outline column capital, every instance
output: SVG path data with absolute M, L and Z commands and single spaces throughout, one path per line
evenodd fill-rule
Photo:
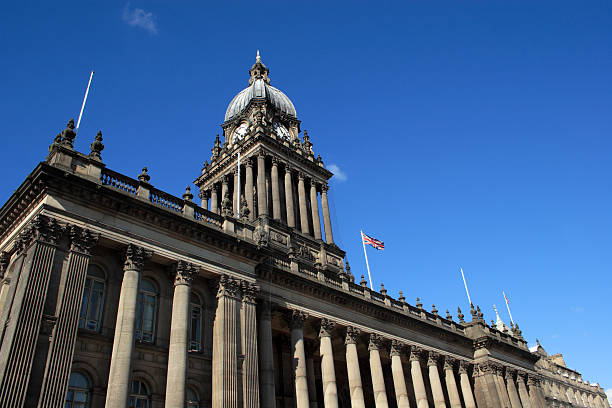
M 357 328 L 351 326 L 347 326 L 346 329 L 345 345 L 348 344 L 356 344 L 358 340 L 360 334 L 360 330 Z
M 272 158 L 272 166 L 276 166 L 277 168 L 278 164 L 279 166 L 280 160 L 278 157 L 274 156 Z
M 230 180 L 229 181 L 230 177 L 229 173 L 227 173 L 222 176 L 222 184 L 228 185 Z
M 402 350 L 404 346 L 404 344 L 398 340 L 394 339 L 393 339 L 391 343 L 390 354 L 390 356 L 400 356 Z
M 252 168 L 254 164 L 253 156 L 249 156 L 244 160 L 246 168 L 250 167 Z
M 124 270 L 136 270 L 140 271 L 143 269 L 144 263 L 148 258 L 152 256 L 152 252 L 140 247 L 133 244 L 129 244 L 126 250 L 126 256 L 124 264 Z
M 414 345 L 410 346 L 410 355 L 409 359 L 411 362 L 416 361 L 420 361 L 423 353 L 424 352 L 422 348 L 418 347 L 418 346 Z
M 241 283 L 242 299 L 244 303 L 249 303 L 254 304 L 256 303 L 257 295 L 261 289 L 256 284 L 243 280 Z
M 63 231 L 61 227 L 54 218 L 51 218 L 44 215 L 37 215 L 18 236 L 15 242 L 15 246 L 18 253 L 24 252 L 34 241 L 43 242 L 52 245 L 56 245 Z
M 324 182 L 322 183 L 321 184 L 321 189 L 322 193 L 327 193 L 328 189 L 329 191 L 329 187 L 328 183 Z
M 381 348 L 382 342 L 382 337 L 379 335 L 375 333 L 371 333 L 369 337 L 369 342 L 368 349 L 369 351 L 374 350 L 378 350 Z
M 522 371 L 517 371 L 517 380 L 522 380 L 520 381 L 525 382 L 527 377 L 527 373 L 526 373 Z
M 460 360 L 459 363 L 459 373 L 462 374 L 467 374 L 469 369 L 470 363 L 464 360 Z
M 101 234 L 96 233 L 92 233 L 90 230 L 71 225 L 69 234 L 70 236 L 70 252 L 77 252 L 81 253 L 85 255 L 90 255 L 91 250 L 97 243 Z
M 232 297 L 237 299 L 239 295 L 240 287 L 239 281 L 234 278 L 224 274 L 219 277 L 217 284 L 217 298 L 223 297 L 225 296 Z
M 266 150 L 262 148 L 258 150 L 256 154 L 258 157 L 259 158 L 265 158 L 267 155 Z
M 8 267 L 10 260 L 10 256 L 8 252 L 4 251 L 3 250 L 0 254 L 0 277 L 5 277 L 5 274 L 8 269 Z
M 175 267 L 174 286 L 182 285 L 186 285 L 190 286 L 192 281 L 199 272 L 199 268 L 196 266 L 190 263 L 182 261 L 178 261 Z
M 335 326 L 335 322 L 325 318 L 323 318 L 320 324 L 320 328 L 319 337 L 331 337 L 331 333 Z
M 288 316 L 288 321 L 291 329 L 301 329 L 303 326 L 304 321 L 308 318 L 308 314 L 305 312 L 298 310 L 291 310 Z
M 432 366 L 437 366 L 437 363 L 440 357 L 441 356 L 437 353 L 433 351 L 429 351 L 428 356 L 427 366 L 429 367 Z
M 447 371 L 449 371 L 447 370 L 453 371 L 457 360 L 454 358 L 450 356 L 444 356 L 444 370 Z
M 211 194 L 212 193 L 208 190 L 201 190 L 198 195 L 200 199 L 207 200 L 210 198 Z
M 239 170 L 237 166 L 236 165 L 232 171 L 233 174 L 235 178 L 237 177 L 238 173 Z
M 304 181 L 306 177 L 306 174 L 304 172 L 300 171 L 298 171 L 298 179 L 302 181 Z

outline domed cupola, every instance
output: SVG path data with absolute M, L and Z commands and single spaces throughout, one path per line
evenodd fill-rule
M 281 114 L 287 115 L 293 118 L 297 118 L 297 114 L 294 106 L 290 99 L 280 90 L 270 85 L 269 70 L 262 62 L 258 50 L 255 64 L 250 69 L 249 87 L 243 90 L 234 97 L 227 108 L 224 121 L 228 122 L 243 112 L 253 99 L 266 100 Z

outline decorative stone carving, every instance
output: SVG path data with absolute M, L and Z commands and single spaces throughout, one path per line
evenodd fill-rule
M 357 328 L 351 326 L 347 326 L 349 327 L 346 327 L 346 331 L 345 344 L 356 344 L 358 340 L 360 334 L 360 330 Z
M 516 375 L 516 370 L 513 370 L 509 368 L 506 368 L 505 377 L 506 380 L 509 381 L 514 381 L 514 379 Z
M 331 333 L 335 326 L 334 322 L 329 320 L 329 319 L 324 318 L 321 320 L 319 336 L 322 337 L 331 337 Z
M 464 360 L 460 360 L 459 363 L 459 374 L 468 374 L 469 364 L 468 362 Z
M 190 285 L 193 280 L 199 272 L 199 268 L 196 266 L 190 263 L 182 261 L 179 261 L 176 265 L 174 285 Z
M 449 356 L 445 356 L 444 359 L 444 370 L 453 370 L 456 362 L 456 358 L 455 360 L 454 358 Z
M 16 240 L 15 244 L 18 254 L 24 251 L 35 241 L 43 242 L 52 245 L 56 245 L 60 237 L 63 230 L 54 218 L 51 218 L 44 215 L 37 215 L 20 234 Z
M 404 345 L 399 341 L 394 339 L 393 339 L 391 344 L 390 355 L 391 356 L 399 356 L 401 355 L 401 351 Z
M 304 321 L 308 318 L 308 314 L 302 311 L 298 310 L 292 310 L 289 319 L 290 328 L 294 329 L 295 328 L 302 328 L 303 326 Z
M 248 204 L 244 195 L 241 195 L 240 204 L 240 209 L 241 215 L 240 213 L 241 218 L 245 220 L 249 218 L 250 210 L 248 207 Z
M 488 348 L 490 345 L 491 339 L 485 336 L 473 340 L 473 344 L 474 350 L 476 350 L 484 348 Z
M 416 299 L 416 306 L 417 308 L 422 310 L 423 309 L 422 305 L 423 306 L 418 296 Z
M 149 174 L 148 173 L 148 169 L 146 166 L 142 168 L 142 170 L 141 174 L 138 175 L 138 180 L 142 182 L 149 183 L 149 182 L 151 178 Z
M 457 308 L 458 312 L 457 316 L 458 318 L 460 323 L 465 323 L 464 316 L 464 314 L 462 314 L 460 307 Z
M 101 160 L 101 151 L 104 150 L 104 145 L 102 142 L 103 138 L 102 137 L 102 132 L 98 131 L 93 142 L 90 145 L 90 152 L 89 157 L 91 157 L 97 160 Z
M 71 246 L 70 250 L 74 252 L 78 252 L 85 255 L 89 255 L 92 249 L 97 243 L 101 234 L 93 234 L 90 230 L 81 228 L 73 225 L 74 226 L 70 226 L 70 238 Z
M 437 366 L 438 358 L 439 360 L 439 355 L 436 353 L 432 351 L 431 350 L 428 354 L 428 357 L 427 366 Z
M 40 333 L 43 335 L 47 336 L 49 341 L 52 339 L 53 331 L 56 325 L 57 321 L 57 316 L 44 314 L 42 317 L 40 329 Z
M 267 231 L 265 227 L 261 225 L 257 225 L 255 229 L 253 237 L 258 246 L 258 248 L 265 247 L 269 246 L 270 235 L 269 231 Z
M 531 374 L 527 374 L 527 383 L 530 387 L 532 386 L 539 387 L 540 385 L 540 378 L 536 376 Z
M 277 242 L 283 245 L 287 245 L 288 243 L 288 238 L 287 236 L 276 231 L 271 231 L 270 234 L 271 240 Z
M 223 274 L 219 278 L 217 282 L 217 297 L 228 296 L 237 298 L 239 294 L 240 290 L 240 285 L 239 281 L 227 275 Z
M 221 146 L 219 134 L 217 134 L 216 137 L 212 151 L 211 162 L 215 161 L 219 156 L 221 152 Z
M 74 121 L 74 119 L 70 119 L 66 126 L 66 128 L 62 131 L 61 136 L 61 144 L 67 147 L 72 148 L 73 148 L 74 140 L 76 137 Z
M 375 333 L 371 333 L 369 337 L 369 341 L 368 350 L 378 350 L 381 348 L 382 342 L 382 337 L 379 335 Z
M 255 304 L 257 299 L 257 295 L 259 292 L 260 288 L 256 285 L 247 281 L 242 281 L 241 285 L 242 293 L 242 298 L 243 302 L 248 303 Z
M 409 359 L 411 362 L 414 361 L 420 361 L 423 353 L 423 349 L 413 345 L 410 349 L 410 355 Z
M 297 246 L 294 250 L 294 255 L 295 255 L 304 259 L 310 262 L 315 262 L 316 258 L 315 257 L 311 252 L 307 245 L 303 243 L 302 243 L 297 245 Z
M 201 190 L 198 195 L 200 199 L 204 200 L 205 201 L 211 198 L 211 192 L 208 190 Z
M 229 217 L 233 216 L 232 203 L 230 196 L 228 191 L 226 191 L 222 201 L 222 215 L 225 217 Z
M 5 275 L 8 269 L 10 259 L 10 255 L 6 252 L 4 251 L 0 253 L 0 277 L 5 279 Z
M 129 244 L 126 250 L 126 258 L 124 264 L 124 270 L 142 270 L 144 265 L 144 261 L 151 256 L 152 256 L 152 252 L 145 249 L 132 244 Z

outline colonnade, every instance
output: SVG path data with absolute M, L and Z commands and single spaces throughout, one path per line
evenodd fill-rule
M 321 219 L 322 215 L 325 241 L 330 244 L 334 242 L 329 207 L 327 183 L 292 167 L 290 163 L 273 156 L 268 157 L 262 148 L 256 155 L 245 159 L 240 169 L 240 178 L 237 168 L 218 178 L 219 180 L 200 192 L 202 207 L 221 215 L 223 200 L 227 197 L 231 202 L 232 213 L 237 217 L 243 215 L 237 213 L 243 195 L 249 211 L 248 219 L 253 220 L 259 216 L 268 216 L 317 239 L 322 241 Z M 322 214 L 319 213 L 319 196 Z
M 565 381 L 548 378 L 544 378 L 543 383 L 543 387 L 545 395 L 551 406 L 558 407 L 569 406 L 576 407 L 599 408 L 609 408 L 608 401 L 597 393 L 590 392 L 584 389 L 589 386 L 574 379 Z

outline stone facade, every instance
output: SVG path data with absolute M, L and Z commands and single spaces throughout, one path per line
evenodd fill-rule
M 469 322 L 459 310 L 456 318 L 406 302 L 404 296 L 394 299 L 383 289 L 375 291 L 355 279 L 341 249 L 334 243 L 327 195 L 329 172 L 304 131 L 289 99 L 269 83 L 268 70 L 258 57 L 250 72 L 249 87 L 232 101 L 223 124 L 224 144 L 217 135 L 210 158 L 195 181 L 201 203 L 195 203 L 190 188 L 179 198 L 155 188 L 146 169 L 135 179 L 108 169 L 102 160 L 103 134 L 96 135 L 88 155 L 74 150 L 74 122 L 54 138 L 46 160 L 38 165 L 0 210 L 0 407 L 211 407 L 215 408 L 296 407 L 541 408 L 549 406 L 609 407 L 603 388 L 583 381 L 577 372 L 566 368 L 558 356 L 549 356 L 540 348 L 530 352 L 518 326 L 487 325 L 479 307 L 471 307 Z

